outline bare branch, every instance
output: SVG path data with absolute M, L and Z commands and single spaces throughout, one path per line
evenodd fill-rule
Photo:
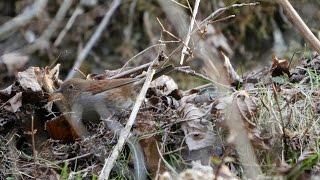
M 17 16 L 0 27 L 0 39 L 4 39 L 6 34 L 13 31 L 18 28 L 26 24 L 33 18 L 41 13 L 46 6 L 48 1 L 49 0 L 36 0 L 32 6 L 31 8 L 27 7 L 22 14 L 21 14 Z
M 190 40 L 191 34 L 195 20 L 198 10 L 199 4 L 200 4 L 200 0 L 196 0 L 195 3 L 195 5 L 193 10 L 192 17 L 188 31 L 188 32 L 185 42 L 186 46 L 183 47 L 181 54 L 180 64 L 182 65 L 183 63 L 185 54 L 188 54 L 186 45 L 187 46 Z
M 152 64 L 149 68 L 147 72 L 146 79 L 140 92 L 137 98 L 132 111 L 130 115 L 129 119 L 125 127 L 121 130 L 118 142 L 117 144 L 112 151 L 111 155 L 106 160 L 100 175 L 99 176 L 99 180 L 108 179 L 111 171 L 119 155 L 122 150 L 124 145 L 130 134 L 131 129 L 135 121 L 136 117 L 137 114 L 141 105 L 145 98 L 145 96 L 155 73 L 155 68 L 154 70 L 153 65 L 155 61 L 154 60 Z
M 68 31 L 72 26 L 77 16 L 83 13 L 83 9 L 79 6 L 78 6 L 68 21 L 65 27 L 60 33 L 57 39 L 55 40 L 54 45 L 54 46 L 58 46 L 61 42 L 64 37 Z
M 69 73 L 66 79 L 69 79 L 73 77 L 75 73 L 76 72 L 72 70 L 75 69 L 79 69 L 81 65 L 85 59 L 95 43 L 96 43 L 98 39 L 101 35 L 103 31 L 107 26 L 111 18 L 115 11 L 119 6 L 122 0 L 114 0 L 111 5 L 110 9 L 106 12 L 103 19 L 94 33 L 91 37 L 89 41 L 81 52 L 78 56 L 74 64 L 72 69 Z
M 221 14 L 227 10 L 231 9 L 232 8 L 240 7 L 245 6 L 253 6 L 261 4 L 258 2 L 254 2 L 256 3 L 248 3 L 234 4 L 227 7 L 224 7 L 219 9 L 215 11 L 201 22 L 200 25 L 201 26 L 208 21 L 209 21 L 213 19 Z
M 309 44 L 310 42 L 310 44 L 317 53 L 320 54 L 320 42 L 314 35 L 311 31 L 298 14 L 292 6 L 288 0 L 277 0 L 278 4 L 283 8 L 286 13 L 286 15 L 294 25 L 299 31 L 300 33 Z
M 59 23 L 63 20 L 67 12 L 71 5 L 73 0 L 64 0 L 64 1 L 60 7 L 54 18 L 51 22 L 47 28 L 42 34 L 36 41 L 35 43 L 30 46 L 25 47 L 22 51 L 26 52 L 31 53 L 35 51 L 40 48 L 45 48 L 49 47 L 49 40 L 58 27 Z

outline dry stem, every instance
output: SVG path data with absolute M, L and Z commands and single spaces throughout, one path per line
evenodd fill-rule
M 4 36 L 8 33 L 15 30 L 20 27 L 26 24 L 33 18 L 41 13 L 46 6 L 48 1 L 49 0 L 37 0 L 33 3 L 32 8 L 27 7 L 25 11 L 23 11 L 23 13 L 17 16 L 11 20 L 0 26 L 0 39 L 5 38 Z
M 155 70 L 153 67 L 153 65 L 155 61 L 154 60 L 152 64 L 149 68 L 147 72 L 146 79 L 140 92 L 137 98 L 132 111 L 130 115 L 129 119 L 125 127 L 121 130 L 117 145 L 113 149 L 111 154 L 106 160 L 100 175 L 99 176 L 99 180 L 106 179 L 110 178 L 109 177 L 110 172 L 114 165 L 116 160 L 117 160 L 118 156 L 122 150 L 124 145 L 130 134 L 131 129 L 135 121 L 136 117 L 137 114 L 142 103 L 144 99 L 151 82 L 154 74 L 155 74 Z
M 75 69 L 79 69 L 81 65 L 85 59 L 95 43 L 96 43 L 98 39 L 101 35 L 103 31 L 107 26 L 111 18 L 111 17 L 119 6 L 122 0 L 113 0 L 113 1 L 110 8 L 105 14 L 103 18 L 103 19 L 94 33 L 91 37 L 89 41 L 81 52 L 78 56 L 74 64 L 72 69 L 67 76 L 66 80 L 71 78 L 75 75 L 75 71 L 72 70 Z
M 188 31 L 188 32 L 185 42 L 186 46 L 183 47 L 181 54 L 180 64 L 182 65 L 183 63 L 185 54 L 188 54 L 186 45 L 187 46 L 190 40 L 191 34 L 193 27 L 193 26 L 195 22 L 195 18 L 197 14 L 200 1 L 201 0 L 196 0 L 195 3 L 190 24 Z
M 294 25 L 299 31 L 300 33 L 309 44 L 310 42 L 310 44 L 319 55 L 320 53 L 320 42 L 314 35 L 311 31 L 298 14 L 292 6 L 288 0 L 277 0 L 277 3 L 283 8 L 286 13 L 286 15 Z
M 58 27 L 59 23 L 63 20 L 67 12 L 71 5 L 73 0 L 64 0 L 53 20 L 51 22 L 47 28 L 42 34 L 36 41 L 35 43 L 30 46 L 25 47 L 22 51 L 27 52 L 30 54 L 35 51 L 41 48 L 48 48 L 49 46 L 49 40 Z
M 68 21 L 65 27 L 60 33 L 57 39 L 55 40 L 54 45 L 54 46 L 58 46 L 61 42 L 64 37 L 68 31 L 72 26 L 77 16 L 83 13 L 83 8 L 82 10 L 81 6 L 78 6 Z

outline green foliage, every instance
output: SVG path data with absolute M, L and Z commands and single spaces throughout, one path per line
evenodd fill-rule
M 69 175 L 68 170 L 68 163 L 66 162 L 64 166 L 61 170 L 60 177 L 60 179 L 65 180 L 67 180 Z
M 317 153 L 302 161 L 297 163 L 296 167 L 294 167 L 292 171 L 287 175 L 287 179 L 298 179 L 299 175 L 300 175 L 307 170 L 309 170 L 315 165 L 318 163 L 319 163 L 320 155 L 320 153 Z
M 312 69 L 308 68 L 307 70 L 308 76 L 309 74 L 310 82 L 311 90 L 314 90 L 315 88 L 319 88 L 320 82 L 320 77 L 316 69 L 314 68 Z

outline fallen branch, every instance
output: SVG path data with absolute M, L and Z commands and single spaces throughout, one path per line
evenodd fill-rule
M 153 67 L 153 63 L 154 65 L 155 61 L 153 61 L 147 72 L 146 77 L 146 79 L 140 92 L 137 98 L 132 111 L 130 115 L 129 119 L 125 127 L 121 131 L 119 137 L 118 142 L 115 147 L 114 147 L 110 156 L 106 160 L 100 175 L 99 176 L 99 180 L 108 179 L 111 171 L 115 163 L 115 162 L 123 148 L 124 145 L 130 134 L 131 129 L 135 121 L 138 112 L 141 105 L 145 98 L 145 96 L 155 73 L 155 69 Z
M 111 18 L 115 11 L 119 6 L 121 2 L 121 0 L 114 0 L 111 5 L 110 9 L 106 12 L 103 19 L 94 33 L 91 37 L 89 41 L 81 52 L 78 56 L 74 64 L 72 69 L 69 73 L 66 78 L 66 79 L 70 79 L 71 78 L 75 75 L 75 71 L 73 69 L 79 69 L 84 60 L 85 59 L 95 43 L 96 43 L 98 39 L 101 35 L 103 31 L 107 26 Z
M 49 46 L 49 40 L 58 27 L 59 23 L 63 20 L 65 16 L 73 1 L 74 0 L 64 0 L 62 4 L 59 9 L 54 18 L 43 33 L 42 34 L 36 41 L 35 43 L 29 46 L 25 47 L 22 51 L 26 52 L 29 54 L 30 54 L 37 50 L 41 48 L 48 48 Z
M 48 1 L 49 0 L 37 0 L 33 3 L 32 8 L 26 7 L 23 13 L 19 15 L 7 22 L 1 26 L 0 27 L 0 39 L 4 39 L 6 34 L 13 31 L 22 26 L 26 24 L 33 18 L 41 13 L 46 6 Z
M 292 6 L 288 0 L 277 0 L 277 3 L 283 8 L 286 13 L 286 15 L 298 30 L 300 33 L 304 38 L 313 48 L 319 55 L 320 53 L 320 42 L 314 35 L 311 31 L 298 14 Z
M 191 20 L 187 35 L 185 42 L 186 46 L 183 47 L 181 54 L 180 64 L 182 65 L 183 63 L 185 54 L 189 54 L 187 50 L 187 49 L 186 45 L 187 46 L 190 40 L 191 34 L 195 20 L 198 10 L 199 4 L 200 4 L 200 0 L 196 0 L 195 3 L 195 5 L 193 11 Z
M 62 30 L 57 38 L 54 43 L 54 46 L 58 47 L 57 46 L 59 45 L 66 34 L 72 26 L 74 24 L 76 17 L 77 17 L 84 12 L 82 8 L 80 7 L 82 6 L 78 6 L 71 16 L 63 30 Z

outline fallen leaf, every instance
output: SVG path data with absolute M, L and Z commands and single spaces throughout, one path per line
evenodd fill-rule
M 2 90 L 0 90 L 0 94 L 2 94 L 8 96 L 11 94 L 12 90 L 12 85 L 11 85 L 6 88 Z
M 178 89 L 178 85 L 176 83 L 171 77 L 166 75 L 162 75 L 162 76 L 152 81 L 149 87 L 149 88 L 154 89 L 156 96 L 168 95 L 169 94 L 173 91 L 177 89 Z
M 73 141 L 80 137 L 75 133 L 75 132 L 71 127 L 68 122 L 65 118 L 67 118 L 63 115 L 61 115 L 57 117 L 50 120 L 45 123 L 45 128 L 48 132 L 49 136 L 53 139 L 57 140 L 61 140 L 65 142 Z
M 238 83 L 242 81 L 241 79 L 235 71 L 230 62 L 229 58 L 221 51 L 220 54 L 221 52 L 223 59 L 224 57 L 224 62 L 223 66 L 226 72 L 227 79 L 229 84 L 233 84 L 237 85 Z
M 1 56 L 0 61 L 1 62 L 7 67 L 8 72 L 10 75 L 14 75 L 17 71 L 22 69 L 28 61 L 30 57 L 16 53 L 8 53 Z
M 160 173 L 164 173 L 167 169 L 163 162 L 162 164 L 161 162 L 160 166 L 158 165 L 159 161 L 159 159 L 161 159 L 157 146 L 156 142 L 158 142 L 158 140 L 153 136 L 152 137 L 143 139 L 142 138 L 139 142 L 141 145 L 142 146 L 145 157 L 147 164 L 146 162 L 150 175 L 151 173 L 151 177 L 155 178 L 158 172 L 157 172 L 159 167 Z M 160 144 L 160 143 L 161 142 L 157 143 Z
M 59 73 L 60 64 L 57 64 L 54 68 L 50 69 L 47 66 L 45 69 L 43 77 L 41 82 L 42 82 L 44 89 L 48 92 L 52 92 L 56 90 L 56 87 L 60 86 L 58 85 L 59 77 L 58 79 Z
M 289 78 L 290 77 L 289 64 L 287 60 L 279 60 L 276 55 L 277 54 L 273 53 L 272 58 L 273 63 L 272 64 L 271 69 L 272 73 L 272 77 L 280 76 L 284 74 L 287 74 Z
M 36 67 L 31 67 L 26 70 L 27 71 L 19 72 L 18 72 L 17 76 L 17 80 L 23 88 L 24 90 L 28 90 L 30 89 L 34 92 L 38 92 L 42 90 L 41 87 L 43 86 L 38 83 L 41 82 L 40 71 L 41 71 L 40 68 Z
M 22 105 L 22 92 L 17 93 L 16 95 L 9 99 L 7 103 L 10 105 L 6 105 L 5 104 L 4 109 L 10 112 L 14 112 L 13 113 L 17 112 L 17 111 Z
M 208 122 L 209 121 L 205 119 L 205 112 L 201 109 L 190 103 L 184 103 L 184 105 L 183 103 L 179 109 L 178 108 L 179 116 L 184 120 L 186 121 L 181 124 L 181 127 L 184 132 L 186 139 L 186 143 L 190 151 L 195 150 L 196 150 L 214 145 L 214 143 L 216 139 L 215 135 L 213 132 L 213 128 L 212 124 Z

